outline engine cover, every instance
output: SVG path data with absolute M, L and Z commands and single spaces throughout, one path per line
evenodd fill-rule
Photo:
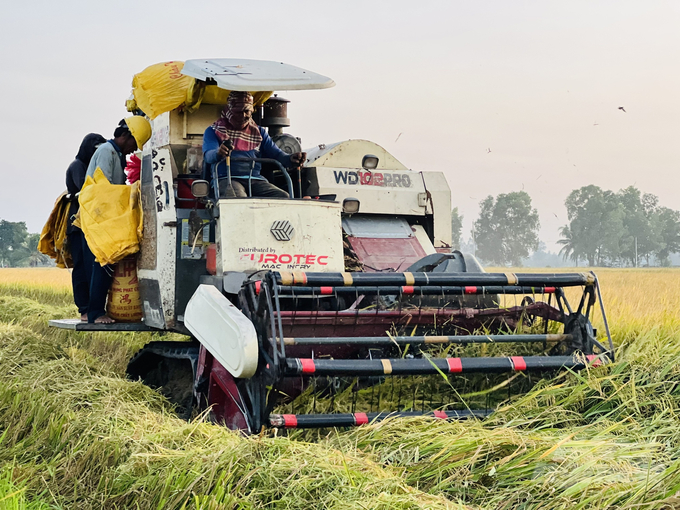
M 336 272 L 344 270 L 341 217 L 341 204 L 323 201 L 255 198 L 239 199 L 224 199 L 219 201 L 220 214 L 216 235 L 217 245 L 217 274 L 220 275 L 227 271 L 236 271 L 250 273 L 262 270 L 296 270 L 320 272 Z

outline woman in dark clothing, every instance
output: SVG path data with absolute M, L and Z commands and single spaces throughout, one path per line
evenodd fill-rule
M 87 315 L 89 300 L 89 291 L 92 267 L 94 258 L 85 241 L 83 232 L 72 224 L 74 216 L 78 211 L 79 205 L 77 195 L 83 186 L 88 165 L 98 146 L 107 141 L 104 137 L 95 133 L 90 133 L 84 137 L 75 159 L 68 168 L 66 174 L 66 182 L 67 190 L 71 198 L 71 202 L 67 232 L 68 243 L 73 262 L 72 281 L 74 300 L 83 321 L 87 321 Z

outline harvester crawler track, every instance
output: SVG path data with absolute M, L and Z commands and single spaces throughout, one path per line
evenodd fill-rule
M 127 371 L 128 376 L 135 380 L 140 379 L 146 384 L 158 390 L 177 406 L 177 412 L 181 417 L 189 418 L 192 412 L 194 401 L 193 389 L 200 346 L 197 342 L 152 341 L 147 344 L 135 354 L 128 364 Z

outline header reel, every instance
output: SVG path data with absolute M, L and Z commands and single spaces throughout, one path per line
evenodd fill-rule
M 514 390 L 528 390 L 537 374 L 548 376 L 561 369 L 578 370 L 613 360 L 613 347 L 597 280 L 593 273 L 546 274 L 482 273 L 334 273 L 268 272 L 262 280 L 246 283 L 238 297 L 241 311 L 252 321 L 258 334 L 259 358 L 257 372 L 249 379 L 235 379 L 201 348 L 209 378 L 197 385 L 199 401 L 212 407 L 215 420 L 257 433 L 264 425 L 279 428 L 305 428 L 360 425 L 389 416 L 429 415 L 443 420 L 486 416 Z M 596 306 L 600 309 L 605 328 L 603 346 L 591 323 Z M 579 299 L 574 310 L 567 297 Z

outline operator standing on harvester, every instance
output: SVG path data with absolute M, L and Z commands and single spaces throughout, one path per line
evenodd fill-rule
M 124 171 L 127 155 L 142 147 L 151 138 L 151 126 L 146 118 L 139 116 L 133 116 L 120 121 L 119 125 L 114 132 L 114 138 L 99 146 L 92 157 L 87 170 L 87 176 L 93 177 L 97 168 L 101 170 L 110 183 L 116 185 L 125 185 L 127 176 Z M 113 276 L 113 266 L 101 265 L 95 260 L 92 267 L 89 296 L 90 300 L 87 313 L 88 323 L 100 323 L 104 324 L 116 322 L 106 314 L 106 300 Z
M 219 191 L 222 198 L 248 197 L 247 189 L 249 185 L 253 196 L 276 198 L 288 198 L 289 194 L 269 182 L 260 174 L 261 164 L 257 162 L 253 164 L 252 171 L 249 163 L 234 161 L 227 170 L 226 158 L 232 155 L 238 158 L 252 158 L 261 157 L 275 159 L 286 167 L 300 167 L 305 161 L 307 153 L 301 152 L 289 155 L 277 147 L 264 128 L 258 126 L 251 117 L 254 111 L 253 96 L 248 92 L 231 91 L 228 101 L 219 119 L 205 130 L 203 141 L 204 161 L 209 165 L 218 164 Z

